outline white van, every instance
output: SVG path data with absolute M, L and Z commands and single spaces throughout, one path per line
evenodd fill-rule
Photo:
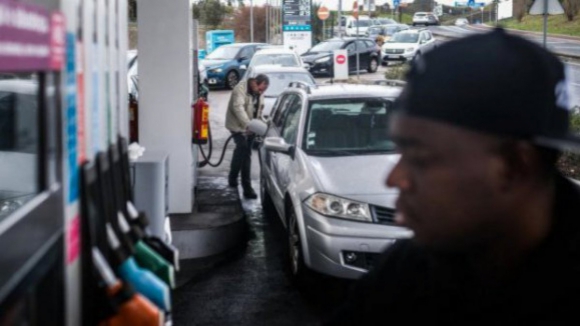
M 368 29 L 370 27 L 373 25 L 373 21 L 367 16 L 360 15 L 358 21 L 355 17 L 351 16 L 346 17 L 345 28 L 345 32 L 347 36 L 357 36 L 357 31 L 359 36 L 365 36 Z M 357 29 L 357 23 L 358 25 L 358 32 Z

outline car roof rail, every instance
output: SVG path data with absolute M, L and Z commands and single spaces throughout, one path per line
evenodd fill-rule
M 311 86 L 308 84 L 304 82 L 300 81 L 293 81 L 295 82 L 290 82 L 288 85 L 289 88 L 300 88 L 305 89 L 308 94 L 311 94 Z
M 406 84 L 406 82 L 401 80 L 393 80 L 388 79 L 384 80 L 377 80 L 373 82 L 374 85 L 387 86 L 404 87 Z

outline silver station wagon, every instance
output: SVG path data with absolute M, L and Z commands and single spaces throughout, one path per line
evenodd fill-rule
M 397 240 L 412 236 L 412 232 L 394 224 L 395 204 L 398 192 L 385 186 L 385 177 L 395 165 L 400 156 L 395 152 L 395 145 L 388 137 L 389 119 L 393 102 L 400 92 L 400 87 L 368 85 L 329 85 L 311 86 L 297 82 L 291 84 L 277 99 L 270 116 L 266 117 L 268 128 L 260 152 L 261 174 L 261 197 L 266 215 L 278 215 L 287 231 L 289 265 L 293 276 L 299 279 L 312 270 L 340 278 L 356 279 L 368 271 L 373 265 L 379 253 Z

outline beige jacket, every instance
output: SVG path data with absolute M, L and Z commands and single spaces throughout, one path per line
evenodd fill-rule
M 248 93 L 248 81 L 240 81 L 234 88 L 231 95 L 226 116 L 225 127 L 232 132 L 244 132 L 249 122 L 253 119 L 254 107 L 252 100 L 252 96 Z M 260 95 L 258 102 L 258 111 L 257 118 L 261 119 L 264 100 L 264 96 Z

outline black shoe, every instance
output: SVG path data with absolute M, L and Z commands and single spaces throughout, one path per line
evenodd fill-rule
M 238 185 L 237 181 L 233 180 L 235 181 L 230 181 L 232 180 L 228 181 L 229 188 L 230 187 L 234 188 L 238 187 Z
M 245 189 L 243 193 L 244 197 L 248 199 L 257 199 L 258 197 L 255 191 L 251 188 L 247 189 Z

